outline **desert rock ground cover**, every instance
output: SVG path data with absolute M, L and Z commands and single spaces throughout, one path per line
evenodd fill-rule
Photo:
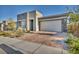
M 50 46 L 56 47 L 60 47 L 63 48 L 63 45 L 59 44 L 56 44 L 58 43 L 51 41 L 54 40 L 63 40 L 64 38 L 60 36 L 47 35 L 44 35 L 40 34 L 42 35 L 38 34 L 31 33 L 27 33 L 18 38 L 26 41 L 31 41 L 32 42 L 44 44 Z
M 46 31 L 43 35 L 43 31 L 40 35 L 40 33 L 24 33 L 20 31 L 12 32 L 13 31 L 8 31 L 6 32 L 0 32 L 0 36 L 8 37 L 13 38 L 17 38 L 27 41 L 31 41 L 32 42 L 44 44 L 49 46 L 58 47 L 62 47 L 62 49 L 64 45 L 58 43 L 55 41 L 59 40 L 59 41 L 64 39 L 64 37 L 62 36 L 54 36 L 52 33 L 51 36 L 49 32 L 47 36 L 47 32 Z

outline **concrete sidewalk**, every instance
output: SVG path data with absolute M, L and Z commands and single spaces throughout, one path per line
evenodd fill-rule
M 4 44 L 10 47 L 15 50 L 19 51 L 25 54 L 67 54 L 67 51 L 64 50 L 60 48 L 51 47 L 41 44 L 39 44 L 31 42 L 21 40 L 14 38 L 4 37 L 0 37 L 0 44 Z M 0 52 L 1 54 L 3 51 L 4 54 L 3 50 L 0 49 Z M 5 47 L 5 49 L 6 49 L 6 48 Z M 2 51 L 2 52 L 1 52 L 1 51 Z

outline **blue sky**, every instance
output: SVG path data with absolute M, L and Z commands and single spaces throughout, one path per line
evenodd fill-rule
M 0 20 L 6 20 L 8 18 L 14 18 L 12 19 L 17 20 L 17 14 L 23 13 L 26 12 L 34 10 L 38 10 L 43 13 L 44 16 L 57 14 L 61 14 L 66 12 L 66 7 L 70 7 L 71 8 L 75 6 L 62 5 L 0 5 Z

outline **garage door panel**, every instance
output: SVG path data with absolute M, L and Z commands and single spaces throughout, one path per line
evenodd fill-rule
M 61 20 L 56 20 L 58 21 L 44 21 L 40 22 L 40 30 L 43 31 L 52 31 L 61 32 Z

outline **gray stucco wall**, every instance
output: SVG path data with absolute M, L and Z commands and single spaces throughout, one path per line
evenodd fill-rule
M 33 20 L 33 31 L 39 31 L 39 27 L 37 26 L 39 26 L 38 21 L 38 17 L 42 17 L 43 16 L 40 12 L 36 11 L 27 12 L 29 13 L 29 22 L 30 24 L 30 20 Z M 22 21 L 23 19 L 27 20 L 27 15 L 27 13 L 25 13 L 17 15 L 17 20 L 18 26 L 17 27 L 19 27 L 19 26 L 22 27 Z M 26 26 L 27 22 L 26 20 L 26 24 L 25 24 Z M 20 22 L 20 23 L 19 24 L 19 22 Z M 29 26 L 30 26 L 31 25 L 29 25 Z

